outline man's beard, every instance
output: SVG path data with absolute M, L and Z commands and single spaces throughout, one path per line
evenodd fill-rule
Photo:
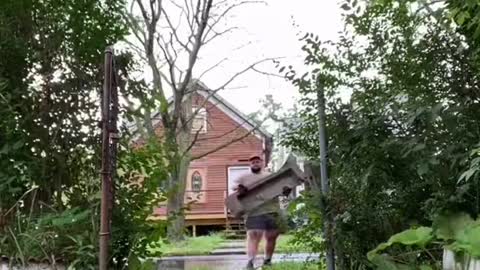
M 253 173 L 257 174 L 260 173 L 261 169 L 262 168 L 255 167 L 251 167 L 252 174 Z

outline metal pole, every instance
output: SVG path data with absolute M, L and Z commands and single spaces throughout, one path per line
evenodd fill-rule
M 325 118 L 326 118 L 325 111 L 325 102 L 324 89 L 320 84 L 317 91 L 319 124 L 318 128 L 319 134 L 320 162 L 321 190 L 321 197 L 323 208 L 322 212 L 324 213 L 324 236 L 327 244 L 326 247 L 326 262 L 327 270 L 334 270 L 335 268 L 334 248 L 333 247 L 334 242 L 332 226 L 331 217 L 327 212 L 325 208 L 326 207 L 325 203 L 324 198 L 326 198 L 329 192 L 329 183 L 327 167 L 328 163 L 327 150 L 326 127 Z
M 99 238 L 99 270 L 107 270 L 109 258 L 108 251 L 110 234 L 109 209 L 111 209 L 111 172 L 110 129 L 110 109 L 111 99 L 112 77 L 112 58 L 113 52 L 111 48 L 107 47 L 105 51 L 104 66 L 104 81 L 102 103 L 102 161 L 101 176 L 102 184 L 100 229 Z

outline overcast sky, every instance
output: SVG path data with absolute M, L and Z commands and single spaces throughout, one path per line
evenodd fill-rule
M 335 40 L 342 26 L 339 0 L 263 0 L 266 2 L 243 5 L 233 10 L 216 30 L 221 31 L 230 27 L 237 27 L 238 29 L 207 44 L 201 48 L 199 57 L 193 70 L 193 78 L 199 78 L 204 72 L 224 58 L 229 58 L 221 65 L 205 74 L 199 79 L 211 89 L 217 89 L 237 73 L 256 62 L 269 58 L 279 58 L 281 65 L 293 65 L 298 72 L 306 71 L 303 62 L 305 56 L 301 50 L 302 43 L 298 40 L 305 32 L 313 33 L 319 36 L 322 41 Z M 226 89 L 218 93 L 247 115 L 262 108 L 260 101 L 270 94 L 287 109 L 293 105 L 298 94 L 295 88 L 283 78 L 278 76 L 278 70 L 270 60 L 257 66 L 258 69 L 267 73 L 275 73 L 278 77 L 251 71 L 243 74 L 235 79 Z M 164 7 L 174 24 L 180 23 L 185 16 L 181 17 L 178 8 L 166 1 Z M 157 28 L 160 37 L 167 37 L 172 35 L 164 16 Z M 185 43 L 191 31 L 185 23 L 177 25 L 177 33 Z M 188 64 L 188 54 L 179 50 L 179 59 L 176 64 L 183 70 Z M 145 68 L 137 74 L 148 81 L 152 80 L 151 72 L 145 62 Z M 141 47 L 133 34 L 127 39 Z M 138 16 L 142 16 L 138 7 L 134 5 L 134 12 Z M 163 57 L 158 47 L 159 61 Z M 164 72 L 168 75 L 168 70 L 165 65 Z M 167 96 L 172 93 L 165 88 Z M 121 43 L 120 48 L 126 45 Z
M 196 69 L 199 73 L 227 55 L 230 59 L 221 66 L 202 77 L 202 81 L 208 86 L 213 89 L 221 85 L 234 74 L 253 63 L 262 59 L 272 57 L 284 57 L 280 62 L 290 65 L 302 67 L 303 56 L 301 50 L 302 43 L 298 41 L 300 32 L 312 32 L 318 35 L 322 40 L 335 39 L 342 26 L 339 5 L 337 0 L 271 0 L 266 4 L 257 4 L 246 6 L 236 10 L 229 18 L 228 24 L 240 27 L 237 31 L 202 48 L 200 60 Z M 239 77 L 229 87 L 239 89 L 229 89 L 222 91 L 221 95 L 243 112 L 248 114 L 261 108 L 259 101 L 268 94 L 272 94 L 276 101 L 282 102 L 286 108 L 292 106 L 297 95 L 295 88 L 282 78 L 268 76 L 254 72 L 250 72 Z M 273 73 L 277 71 L 273 64 L 262 64 L 259 69 Z M 233 49 L 250 42 L 250 44 L 242 49 L 233 51 Z

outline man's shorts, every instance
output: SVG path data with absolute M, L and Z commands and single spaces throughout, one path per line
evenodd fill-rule
M 266 213 L 268 214 L 264 214 L 256 216 L 247 217 L 245 227 L 246 225 L 247 230 L 279 230 L 283 229 L 282 223 L 283 225 L 282 219 L 280 215 L 276 213 Z

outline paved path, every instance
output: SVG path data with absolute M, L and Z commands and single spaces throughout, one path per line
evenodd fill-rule
M 159 259 L 157 269 L 160 270 L 232 270 L 242 270 L 247 262 L 247 257 L 244 255 L 209 255 L 207 256 L 186 256 L 170 257 Z M 297 261 L 302 262 L 317 259 L 319 255 L 302 253 L 300 254 L 276 254 L 273 258 L 273 263 L 283 261 Z M 259 256 L 256 261 L 255 265 L 259 267 L 262 263 L 263 257 Z
M 8 263 L 4 262 L 0 262 L 0 270 L 53 270 L 54 268 L 46 264 L 35 264 L 29 265 L 25 267 L 19 267 L 21 266 L 13 267 L 14 268 L 9 267 Z M 56 270 L 65 270 L 66 268 L 62 266 L 57 266 Z

